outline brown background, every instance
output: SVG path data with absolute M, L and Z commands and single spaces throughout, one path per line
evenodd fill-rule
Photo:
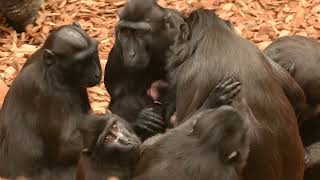
M 47 0 L 39 13 L 39 16 L 34 26 L 29 26 L 26 33 L 18 34 L 11 28 L 6 26 L 4 20 L 0 18 L 0 105 L 8 87 L 18 73 L 25 60 L 42 44 L 50 31 L 58 26 L 71 23 L 75 20 L 80 22 L 81 26 L 93 37 L 100 41 L 100 56 L 103 69 L 106 63 L 108 54 L 114 42 L 113 35 L 115 23 L 117 20 L 116 13 L 123 5 L 127 1 L 119 0 Z M 220 17 L 231 20 L 235 25 L 238 32 L 244 37 L 256 43 L 258 47 L 262 49 L 267 46 L 270 42 L 278 37 L 287 35 L 296 34 L 320 38 L 320 0 L 299 0 L 295 1 L 291 0 L 158 0 L 162 6 L 175 8 L 189 14 L 193 9 L 202 7 L 215 10 Z M 91 103 L 95 112 L 100 113 L 104 113 L 109 100 L 108 94 L 105 90 L 102 82 L 100 86 L 94 87 L 89 89 Z

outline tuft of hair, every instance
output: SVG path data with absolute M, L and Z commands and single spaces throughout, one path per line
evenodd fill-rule
M 145 15 L 154 7 L 158 7 L 157 0 L 128 0 L 127 4 L 125 5 L 123 9 L 119 14 L 119 16 L 121 20 L 132 21 L 138 21 L 144 18 Z
M 73 25 L 66 25 L 60 27 L 50 34 L 46 41 L 44 45 L 45 48 L 51 49 L 55 51 L 55 53 L 62 53 L 67 51 L 67 47 L 74 49 L 78 49 L 81 50 L 86 48 L 90 45 L 89 44 L 88 40 L 89 38 L 83 30 Z M 66 44 L 63 46 L 61 46 L 61 42 L 62 43 Z

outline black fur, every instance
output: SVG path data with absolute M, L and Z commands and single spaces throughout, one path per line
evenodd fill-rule
M 207 10 L 196 10 L 185 20 L 190 30 L 190 34 L 186 42 L 174 44 L 169 55 L 168 64 L 168 70 L 170 74 L 171 85 L 176 88 L 176 101 L 177 121 L 183 125 L 193 113 L 199 110 L 210 92 L 216 85 L 220 81 L 229 77 L 234 77 L 241 82 L 241 91 L 238 97 L 236 97 L 232 104 L 237 111 L 249 118 L 250 135 L 249 135 L 251 151 L 247 163 L 238 179 L 257 180 L 255 179 L 266 180 L 301 180 L 303 176 L 303 164 L 304 160 L 302 144 L 299 135 L 297 122 L 294 110 L 290 102 L 296 100 L 304 100 L 304 94 L 291 77 L 269 61 L 257 47 L 234 32 L 230 25 L 213 13 Z M 139 170 L 151 172 L 144 176 L 154 177 L 156 172 L 151 171 L 152 167 L 144 166 L 147 169 Z M 241 99 L 245 100 L 248 111 L 244 111 L 240 109 Z M 229 179 L 231 174 L 226 174 L 216 179 Z M 166 151 L 160 148 L 163 142 L 159 144 L 160 151 Z M 198 162 L 198 159 L 193 159 L 192 163 Z M 151 153 L 156 158 L 159 156 L 155 153 Z M 175 149 L 183 149 L 180 147 L 171 147 Z M 209 168 L 215 169 L 214 164 Z M 185 166 L 192 166 L 191 162 Z M 183 146 L 186 150 L 189 146 Z M 177 167 L 172 171 L 178 171 Z M 178 168 L 180 164 L 175 164 Z M 176 179 L 181 177 L 177 175 Z M 202 179 L 209 178 L 209 176 Z
M 75 167 L 78 161 L 80 153 L 83 147 L 82 140 L 80 133 L 81 125 L 81 121 L 86 120 L 91 111 L 86 88 L 98 84 L 101 79 L 101 68 L 97 50 L 97 42 L 89 37 L 85 32 L 75 25 L 61 26 L 49 36 L 44 44 L 28 61 L 14 81 L 5 99 L 0 114 L 0 176 L 14 178 L 18 176 L 25 176 L 31 179 L 72 179 L 75 174 Z
M 122 117 L 133 125 L 135 131 L 143 140 L 153 135 L 163 131 L 166 127 L 164 111 L 159 108 L 147 94 L 147 90 L 150 88 L 152 83 L 158 80 L 166 80 L 167 74 L 165 67 L 165 53 L 170 44 L 174 42 L 175 28 L 168 24 L 167 18 L 180 13 L 173 10 L 162 8 L 154 1 L 131 0 L 120 13 L 120 21 L 116 28 L 116 42 L 110 53 L 107 65 L 105 71 L 105 85 L 108 91 L 111 96 L 111 100 L 109 108 L 112 112 L 117 114 Z
M 139 138 L 136 136 L 131 127 L 128 123 L 116 115 L 111 115 L 103 131 L 93 131 L 94 133 L 90 133 L 84 134 L 84 138 L 88 138 L 95 137 L 88 141 L 87 148 L 82 152 L 78 167 L 77 176 L 76 180 L 101 180 L 112 179 L 112 177 L 119 180 L 131 180 L 133 169 L 140 155 L 141 144 Z M 96 136 L 95 132 L 102 132 Z M 113 139 L 107 139 L 107 137 L 115 138 Z
M 272 43 L 264 50 L 265 54 L 281 66 L 293 77 L 303 90 L 306 96 L 306 104 L 301 105 L 296 102 L 291 102 L 300 111 L 298 114 L 300 125 L 300 134 L 306 150 L 306 164 L 307 168 L 304 179 L 309 180 L 315 180 L 320 178 L 320 158 L 319 154 L 320 148 L 319 144 L 320 138 L 320 110 L 319 106 L 320 100 L 320 84 L 319 80 L 320 76 L 317 72 L 319 68 L 320 58 L 320 44 L 317 40 L 310 38 L 296 35 L 294 36 L 288 36 L 280 38 Z

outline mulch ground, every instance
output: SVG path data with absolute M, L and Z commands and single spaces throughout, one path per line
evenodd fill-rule
M 10 27 L 7 26 L 4 19 L 0 17 L 0 106 L 3 99 L 14 78 L 16 77 L 27 58 L 40 47 L 50 32 L 56 27 L 78 21 L 91 37 L 95 38 L 100 42 L 99 49 L 101 61 L 103 68 L 107 62 L 107 56 L 113 44 L 114 40 L 113 36 L 115 23 L 118 21 L 116 14 L 119 9 L 127 2 L 123 0 L 47 0 L 41 9 L 35 25 L 28 26 L 26 32 L 19 34 Z M 259 48 L 263 49 L 275 39 L 282 36 L 297 34 L 316 38 L 320 40 L 320 0 L 215 0 L 158 0 L 162 6 L 174 8 L 186 13 L 198 8 L 214 9 L 219 16 L 234 23 L 237 31 L 244 37 L 255 43 Z M 110 98 L 102 83 L 100 85 L 89 89 L 91 105 L 96 113 L 105 113 Z

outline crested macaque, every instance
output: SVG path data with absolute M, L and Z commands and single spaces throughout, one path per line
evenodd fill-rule
M 111 180 L 115 179 L 120 180 L 132 180 L 135 168 L 140 157 L 142 148 L 147 146 L 148 142 L 155 137 L 150 138 L 141 146 L 140 140 L 133 131 L 130 124 L 115 114 L 112 114 L 109 118 L 103 130 L 94 130 L 94 127 L 101 128 L 101 126 L 95 126 L 83 124 L 83 129 L 86 129 L 84 136 L 85 141 L 84 142 L 86 148 L 82 152 L 78 167 L 77 176 L 77 180 L 104 180 L 106 179 Z M 220 107 L 220 106 L 230 104 L 235 96 L 240 93 L 241 84 L 230 77 L 229 79 L 218 84 L 209 96 L 203 105 L 200 111 L 205 111 L 208 109 Z M 179 146 L 183 146 L 184 142 L 179 140 L 173 142 Z M 185 148 L 176 150 L 184 152 Z M 172 135 L 180 136 L 180 132 Z M 176 147 L 174 144 L 172 148 Z
M 103 131 L 98 131 L 96 130 L 91 133 L 84 134 L 84 138 L 89 138 L 89 141 L 86 141 L 86 148 L 82 151 L 80 160 L 78 165 L 77 176 L 76 180 L 104 180 L 108 179 L 127 180 L 131 180 L 133 169 L 140 155 L 141 146 L 141 142 L 138 136 L 134 132 L 130 124 L 118 116 L 113 113 L 109 119 L 104 127 Z M 102 132 L 96 136 L 95 132 Z
M 189 180 L 196 179 L 204 179 L 231 180 L 240 179 L 241 173 L 246 163 L 249 153 L 249 141 L 248 126 L 246 117 L 244 117 L 230 105 L 233 99 L 239 94 L 241 87 L 241 83 L 231 78 L 227 80 L 220 82 L 211 92 L 199 110 L 186 119 L 184 123 L 164 134 L 150 138 L 143 143 L 142 152 L 141 156 L 135 169 L 134 180 L 163 179 Z
M 91 115 L 91 109 L 86 88 L 94 86 L 100 82 L 102 74 L 97 48 L 98 42 L 91 38 L 83 31 L 79 25 L 75 24 L 60 27 L 50 34 L 46 40 L 43 46 L 30 57 L 19 74 L 13 82 L 5 98 L 0 114 L 0 177 L 6 177 L 11 179 L 15 179 L 19 176 L 24 176 L 29 179 L 44 180 L 52 179 L 69 180 L 75 177 L 76 166 L 83 148 L 83 139 L 79 131 L 87 131 L 81 128 L 82 121 L 88 120 L 98 126 L 105 123 L 105 117 Z
M 190 117 L 200 110 L 210 92 L 221 80 L 231 76 L 236 78 L 241 84 L 241 92 L 236 96 L 231 104 L 235 110 L 248 120 L 249 130 L 248 140 L 250 144 L 250 152 L 245 165 L 236 175 L 232 173 L 210 174 L 216 166 L 210 164 L 210 170 L 197 166 L 196 170 L 206 172 L 196 177 L 200 179 L 214 179 L 277 180 L 302 180 L 304 172 L 304 152 L 298 129 L 298 123 L 292 102 L 303 103 L 305 99 L 303 92 L 293 79 L 281 69 L 271 63 L 257 47 L 237 34 L 231 24 L 221 19 L 209 10 L 200 9 L 192 12 L 190 16 L 184 19 L 183 26 L 189 29 L 180 34 L 182 41 L 174 43 L 167 54 L 167 70 L 169 74 L 169 85 L 175 89 L 177 121 L 179 126 L 186 126 Z M 146 156 L 137 167 L 137 179 L 186 179 L 194 177 L 192 173 L 179 167 L 185 164 L 188 168 L 191 163 L 202 163 L 203 161 L 196 159 L 188 159 L 189 163 L 180 161 L 175 164 L 174 159 L 178 157 L 184 158 L 183 153 L 169 151 L 173 149 L 181 149 L 164 140 L 155 144 L 151 149 L 145 148 Z M 176 156 L 175 158 L 164 158 L 159 152 Z M 204 154 L 199 151 L 195 151 L 192 145 L 190 151 Z M 210 155 L 205 155 L 202 159 L 210 159 Z M 242 100 L 246 101 L 245 108 L 241 108 L 243 105 Z M 159 172 L 159 167 L 168 170 Z M 174 164 L 177 168 L 173 168 L 170 164 Z M 189 146 L 182 146 L 188 150 Z M 148 13 L 143 15 L 148 18 Z M 154 161 L 158 162 L 153 165 Z
M 174 113 L 175 109 L 171 110 L 170 112 L 166 112 L 164 107 L 167 103 L 158 104 L 146 93 L 153 83 L 157 81 L 167 81 L 167 72 L 165 68 L 166 64 L 166 52 L 171 44 L 176 41 L 176 34 L 180 32 L 172 23 L 172 19 L 177 17 L 183 20 L 180 13 L 172 9 L 163 8 L 158 5 L 155 0 L 130 0 L 119 13 L 120 20 L 116 27 L 115 37 L 116 41 L 110 53 L 105 71 L 105 85 L 107 90 L 111 96 L 111 101 L 109 107 L 110 110 L 126 120 L 132 125 L 134 130 L 142 140 L 156 134 L 161 133 L 170 126 L 168 122 L 169 117 Z
M 275 62 L 277 63 L 291 75 L 304 91 L 306 98 L 306 104 L 300 105 L 293 101 L 293 106 L 297 106 L 300 113 L 298 116 L 300 124 L 300 135 L 305 148 L 305 157 L 306 163 L 305 180 L 313 180 L 320 179 L 320 145 L 319 147 L 320 139 L 320 91 L 319 93 L 320 85 L 319 80 L 320 76 L 317 72 L 319 68 L 320 58 L 320 42 L 315 39 L 296 35 L 292 36 L 287 36 L 279 38 L 268 46 L 264 51 L 267 56 Z

